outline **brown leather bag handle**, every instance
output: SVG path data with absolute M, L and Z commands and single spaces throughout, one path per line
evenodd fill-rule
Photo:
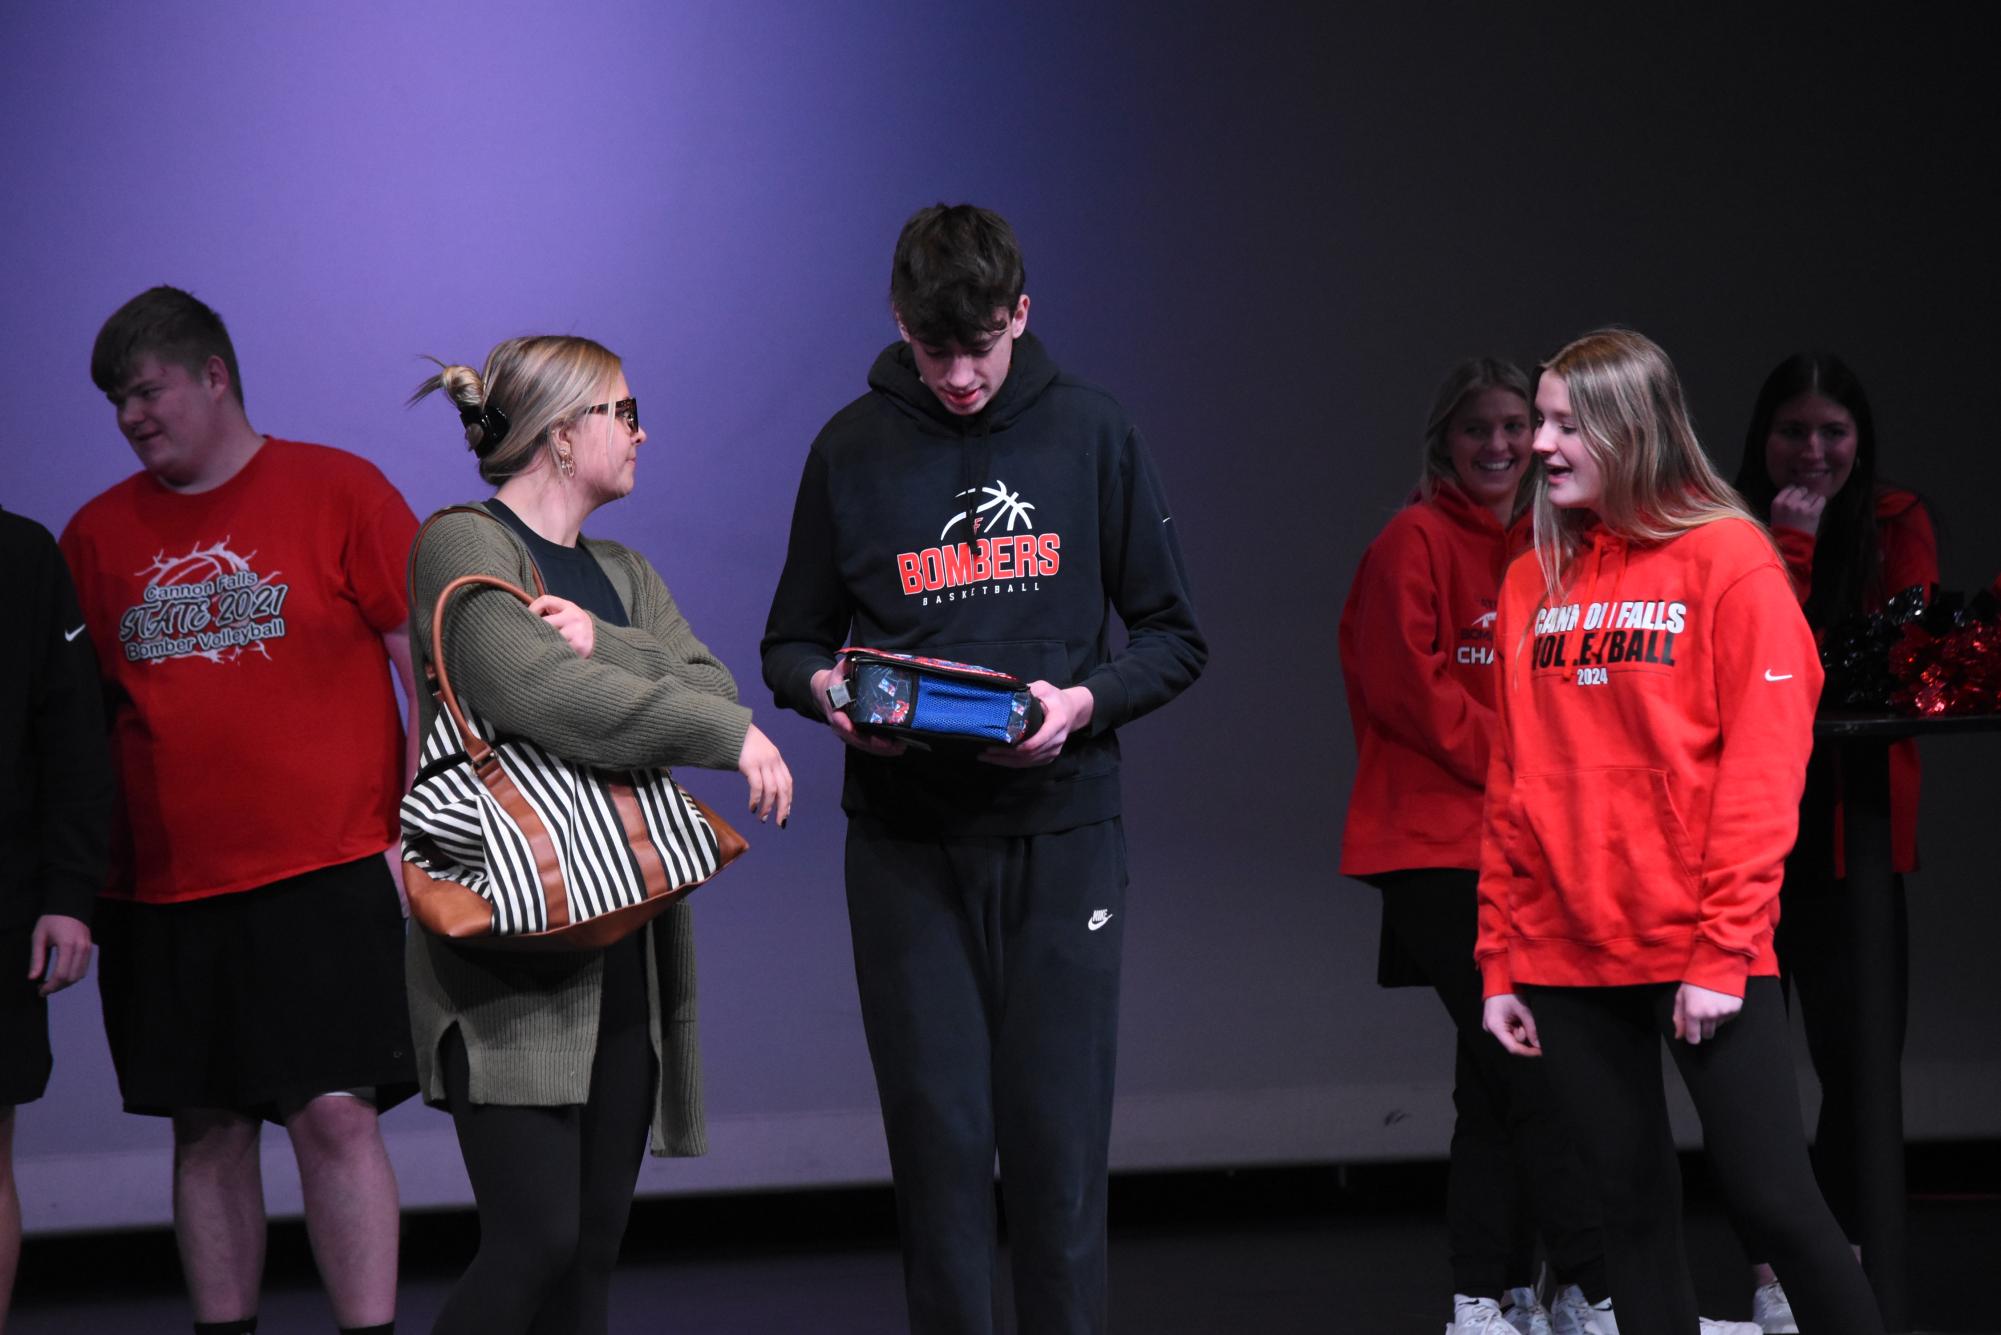
M 506 523 L 480 505 L 455 505 L 439 510 L 425 520 L 414 537 L 411 544 L 410 565 L 414 573 L 417 553 L 430 527 L 445 516 L 464 513 L 477 516 L 498 525 L 516 542 L 521 541 Z M 546 595 L 547 590 L 537 564 L 529 552 L 529 566 L 537 597 Z M 425 665 L 426 686 L 436 690 L 440 659 L 435 655 Z M 437 643 L 435 631 L 442 618 L 434 613 L 433 628 L 434 632 L 433 643 Z M 463 733 L 463 719 L 458 719 Z
M 500 526 L 516 541 L 520 541 L 510 526 L 481 505 L 453 505 L 437 511 L 424 521 L 412 541 L 411 560 L 413 568 L 415 554 L 429 528 L 445 516 L 460 513 L 475 515 Z M 538 567 L 530 553 L 530 569 L 537 596 L 545 595 L 547 591 Z
M 507 771 L 500 764 L 497 752 L 469 727 L 449 679 L 443 655 L 443 629 L 448 600 L 468 587 L 487 586 L 508 592 L 525 605 L 533 601 L 530 594 L 503 579 L 485 574 L 469 574 L 450 581 L 440 592 L 434 606 L 431 639 L 431 661 L 436 691 L 456 726 L 475 777 L 511 817 L 526 838 L 536 862 L 550 929 L 563 927 L 569 924 L 567 900 L 559 888 L 563 879 L 554 841 Z
M 449 679 L 443 655 L 444 621 L 447 605 L 452 597 L 468 587 L 491 587 L 510 593 L 526 607 L 534 598 L 517 586 L 496 576 L 475 573 L 454 578 L 441 590 L 434 605 L 431 633 L 430 658 L 438 694 L 458 729 L 469 760 L 477 772 L 483 771 L 491 762 L 491 747 L 469 727 Z

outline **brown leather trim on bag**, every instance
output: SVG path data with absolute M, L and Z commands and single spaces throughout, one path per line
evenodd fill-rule
M 681 898 L 680 893 L 653 898 L 559 930 L 501 936 L 492 934 L 493 906 L 476 892 L 458 883 L 434 878 L 414 863 L 404 862 L 404 882 L 413 918 L 423 930 L 459 943 L 487 950 L 534 952 L 568 952 L 605 948 L 638 930 Z
M 434 877 L 414 862 L 404 861 L 402 865 L 403 882 L 412 918 L 426 931 L 451 939 L 488 938 L 493 927 L 493 907 L 487 900 L 474 891 L 458 883 Z
M 425 930 L 459 943 L 494 950 L 544 952 L 601 949 L 623 939 L 690 894 L 706 880 L 558 930 L 508 935 L 492 934 L 493 906 L 476 892 L 457 883 L 434 878 L 414 863 L 405 862 L 403 876 L 413 919 Z M 696 795 L 688 793 L 690 800 L 710 824 L 718 839 L 718 872 L 746 852 L 749 845 L 742 835 Z M 617 803 L 623 820 L 625 806 Z
M 430 661 L 435 673 L 438 695 L 455 722 L 475 775 L 529 841 L 544 899 L 547 927 L 552 930 L 570 925 L 566 886 L 553 840 L 541 820 L 503 768 L 492 748 L 469 728 L 444 664 L 443 647 L 445 613 L 449 600 L 463 588 L 485 586 L 507 592 L 526 605 L 534 599 L 512 583 L 490 575 L 470 574 L 450 580 L 438 594 L 433 610 Z
M 671 883 L 664 859 L 649 831 L 637 794 L 629 780 L 613 780 L 606 783 L 606 790 L 617 814 L 628 845 L 640 870 L 644 888 L 644 900 L 649 901 L 670 891 Z
M 536 872 L 544 903 L 547 928 L 553 930 L 570 925 L 568 896 L 557 849 L 543 821 L 503 767 L 496 753 L 482 744 L 483 755 L 473 761 L 474 774 L 527 840 L 536 864 Z M 469 759 L 472 752 L 472 737 L 461 722 L 461 735 L 467 739 Z
M 749 847 L 747 840 L 732 826 L 699 797 L 690 792 L 686 795 L 713 829 L 718 841 L 718 872 L 745 853 Z

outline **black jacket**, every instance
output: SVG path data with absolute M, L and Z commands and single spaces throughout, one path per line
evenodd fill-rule
M 780 704 L 820 721 L 808 682 L 846 644 L 950 658 L 1093 692 L 1093 719 L 1051 765 L 1022 771 L 982 764 L 963 753 L 911 753 L 887 759 L 849 752 L 843 807 L 916 832 L 940 835 L 1040 834 L 1119 815 L 1117 727 L 1165 703 L 1193 682 L 1207 660 L 1170 511 L 1135 428 L 1110 395 L 1062 374 L 1033 335 L 1017 339 L 1009 373 L 990 405 L 972 417 L 953 416 L 920 381 L 907 346 L 894 343 L 878 357 L 869 375 L 870 391 L 834 416 L 810 449 L 796 502 L 787 555 L 762 642 L 763 674 Z M 1114 610 L 1126 641 L 1114 652 Z
M 18 595 L 7 634 L 0 636 L 0 927 L 17 927 L 50 912 L 90 921 L 95 898 L 105 881 L 114 786 L 97 666 L 69 574 L 51 534 L 30 520 L 0 511 L 0 569 L 6 570 Z

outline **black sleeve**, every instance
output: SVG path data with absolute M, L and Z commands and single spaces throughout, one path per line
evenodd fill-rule
M 30 883 L 40 888 L 40 914 L 63 914 L 88 923 L 107 874 L 109 838 L 115 791 L 96 660 L 70 576 L 55 544 L 43 531 L 30 565 L 42 614 L 33 618 L 38 643 L 31 645 L 28 740 L 36 786 L 34 808 L 38 853 Z
M 811 695 L 810 680 L 814 673 L 832 665 L 853 620 L 853 607 L 836 569 L 833 521 L 825 460 L 819 449 L 809 453 L 795 505 L 784 566 L 771 605 L 761 646 L 762 674 L 777 703 L 819 723 L 826 720 Z
M 1101 557 L 1107 593 L 1127 630 L 1127 646 L 1081 682 L 1095 697 L 1089 731 L 1094 735 L 1129 722 L 1173 699 L 1199 676 L 1207 660 L 1207 644 L 1196 622 L 1186 569 L 1166 497 L 1135 430 L 1121 449 L 1115 486 L 1108 491 L 1100 516 Z

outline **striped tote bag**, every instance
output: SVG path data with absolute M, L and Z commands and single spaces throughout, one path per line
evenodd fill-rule
M 590 949 L 608 945 L 642 926 L 745 851 L 746 843 L 723 819 L 676 783 L 667 769 L 609 770 L 570 763 L 524 737 L 497 737 L 486 721 L 463 708 L 450 683 L 442 642 L 447 602 L 464 589 L 484 585 L 508 591 L 527 604 L 532 596 L 495 576 L 467 575 L 451 581 L 439 595 L 432 622 L 431 675 L 439 710 L 422 750 L 420 771 L 401 805 L 403 874 L 413 916 L 425 929 L 455 940 L 524 949 Z

